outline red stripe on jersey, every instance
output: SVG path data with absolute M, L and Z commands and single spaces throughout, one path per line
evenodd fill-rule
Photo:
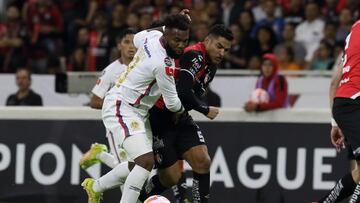
M 129 131 L 125 123 L 124 122 L 120 113 L 120 108 L 121 102 L 120 100 L 116 100 L 116 117 L 118 117 L 118 121 L 120 125 L 121 125 L 124 130 L 124 132 L 125 138 L 129 136 Z
M 155 84 L 156 80 L 153 80 L 148 86 L 144 93 L 140 95 L 137 99 L 134 104 L 139 104 L 141 99 L 147 95 L 149 95 L 147 94 L 151 91 L 150 90 L 154 84 Z

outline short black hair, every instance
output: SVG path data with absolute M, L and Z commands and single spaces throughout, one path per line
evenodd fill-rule
M 232 41 L 234 37 L 230 29 L 228 29 L 225 25 L 221 24 L 216 24 L 210 28 L 208 36 L 220 37 L 224 37 L 226 39 L 230 41 Z
M 118 36 L 116 38 L 116 42 L 118 43 L 122 42 L 121 41 L 126 35 L 131 34 L 136 34 L 136 31 L 134 29 L 128 28 L 123 30 L 118 34 Z
M 190 26 L 190 22 L 188 18 L 184 15 L 178 14 L 174 15 L 169 15 L 169 16 L 165 18 L 164 22 L 165 28 L 174 28 L 185 31 L 186 30 L 188 30 Z

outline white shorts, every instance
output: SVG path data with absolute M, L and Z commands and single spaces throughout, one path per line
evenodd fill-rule
M 118 153 L 123 147 L 128 157 L 129 161 L 133 160 L 141 155 L 152 152 L 152 134 L 150 125 L 148 117 L 143 116 L 137 112 L 137 109 L 124 102 L 119 99 L 117 95 L 109 95 L 105 98 L 102 110 L 102 118 L 105 126 L 109 133 L 108 137 L 110 138 L 109 141 L 111 141 L 110 145 L 113 145 L 117 152 L 116 155 L 120 155 Z

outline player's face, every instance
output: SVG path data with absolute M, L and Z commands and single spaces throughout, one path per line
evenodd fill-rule
M 268 77 L 272 75 L 273 67 L 271 60 L 265 60 L 263 63 L 261 69 L 262 67 L 262 73 L 264 77 Z
M 123 56 L 127 58 L 132 59 L 134 56 L 136 52 L 136 49 L 133 43 L 134 34 L 128 34 L 124 36 L 120 43 L 118 43 L 117 47 L 121 54 L 121 56 Z
M 183 52 L 185 47 L 187 46 L 189 37 L 189 30 L 184 31 L 177 29 L 169 29 L 164 35 L 167 42 L 168 46 L 171 50 L 173 52 L 178 56 L 180 56 Z
M 211 61 L 211 63 L 215 64 L 219 64 L 223 59 L 225 55 L 229 50 L 231 46 L 231 41 L 223 37 L 207 37 L 205 40 L 205 45 L 207 54 L 209 57 Z
M 25 70 L 21 70 L 16 73 L 16 83 L 19 88 L 19 90 L 25 90 L 29 89 L 31 82 L 31 80 L 30 80 L 28 72 Z

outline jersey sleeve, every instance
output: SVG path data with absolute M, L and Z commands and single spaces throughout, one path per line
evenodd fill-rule
M 193 85 L 195 78 L 197 74 L 200 70 L 203 62 L 203 58 L 200 52 L 194 51 L 189 51 L 184 54 L 180 59 L 180 68 L 181 66 L 180 76 L 177 83 L 177 89 L 180 99 L 186 110 L 191 110 L 193 109 L 205 115 L 207 115 L 209 111 L 209 106 L 194 94 Z
M 111 71 L 110 70 L 106 68 L 96 82 L 96 83 L 92 90 L 92 93 L 102 99 L 104 98 L 106 93 L 111 87 L 112 79 L 111 75 Z
M 144 44 L 147 37 L 149 37 L 157 35 L 162 35 L 162 33 L 160 31 L 156 30 L 143 30 L 143 31 L 136 33 L 133 40 L 134 45 L 137 49 Z
M 169 74 L 170 71 L 166 71 L 166 68 L 170 68 L 163 65 L 158 65 L 154 70 L 154 74 L 159 88 L 161 93 L 164 100 L 165 105 L 170 111 L 175 112 L 179 111 L 182 109 L 182 105 L 177 93 L 175 84 L 175 80 L 172 74 Z

